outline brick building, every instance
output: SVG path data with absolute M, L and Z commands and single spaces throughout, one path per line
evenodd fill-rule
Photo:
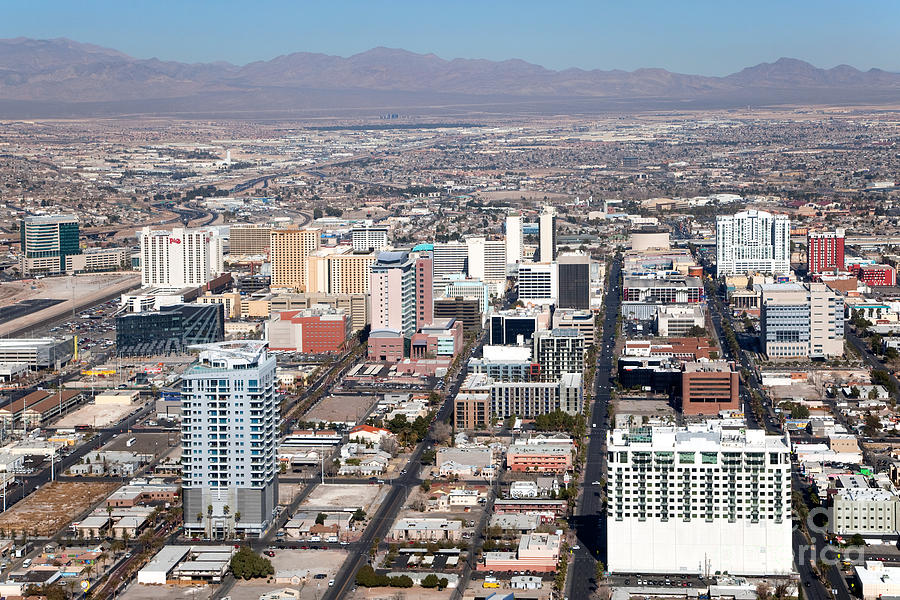
M 710 361 L 708 362 L 689 362 L 684 364 L 682 368 L 682 410 L 685 415 L 715 415 L 724 410 L 740 410 L 739 389 L 739 378 L 733 364 L 725 361 Z

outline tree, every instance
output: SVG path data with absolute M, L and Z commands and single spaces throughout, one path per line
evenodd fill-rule
M 327 514 L 325 513 L 318 513 L 315 522 L 318 525 L 324 525 L 327 518 Z
M 414 583 L 410 577 L 406 575 L 400 575 L 402 576 L 390 577 L 390 586 L 400 588 L 411 588 Z
M 867 413 L 864 420 L 864 425 L 863 429 L 867 436 L 871 437 L 875 435 L 880 431 L 881 427 L 881 423 L 877 416 L 871 413 Z
M 274 574 L 274 570 L 270 561 L 266 558 L 255 553 L 248 546 L 242 546 L 232 557 L 230 564 L 231 570 L 236 578 L 248 580 L 253 578 L 264 577 Z
M 865 546 L 865 542 L 863 537 L 859 533 L 855 533 L 849 540 L 849 544 L 853 546 Z
M 436 457 L 436 450 L 432 449 L 430 450 L 425 450 L 422 454 L 420 459 L 420 463 L 424 465 L 434 464 Z
M 427 493 L 431 488 L 431 481 L 430 479 L 426 479 L 420 484 L 420 489 L 421 487 L 422 491 Z
M 890 375 L 887 371 L 880 369 L 873 370 L 870 376 L 872 384 L 881 385 L 887 389 L 892 394 L 897 394 L 897 389 Z
M 443 421 L 439 421 L 434 424 L 432 431 L 432 437 L 436 443 L 441 444 L 449 440 L 452 434 L 452 427 L 450 424 Z
M 379 445 L 381 450 L 390 454 L 392 457 L 398 454 L 400 449 L 397 440 L 394 436 L 387 435 L 383 435 L 380 439 Z
M 771 586 L 769 584 L 764 582 L 759 582 L 756 587 L 756 593 L 758 600 L 767 600 L 771 594 L 772 590 Z
M 391 582 L 389 577 L 385 575 L 378 575 L 372 566 L 367 564 L 360 568 L 356 575 L 356 582 L 358 586 L 367 587 L 381 587 L 391 585 Z
M 430 573 L 421 581 L 421 586 L 425 588 L 434 588 L 439 587 L 440 581 L 436 574 Z
M 362 508 L 358 508 L 351 516 L 351 520 L 361 522 L 366 518 L 366 512 Z
M 804 419 L 809 417 L 810 413 L 808 407 L 803 405 L 794 403 L 791 407 L 791 419 Z
M 323 218 L 324 214 L 321 208 L 316 207 L 313 211 L 313 217 L 314 219 L 318 219 Z

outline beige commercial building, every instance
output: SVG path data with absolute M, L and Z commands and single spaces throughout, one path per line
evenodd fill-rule
M 263 255 L 269 253 L 271 233 L 272 228 L 268 225 L 254 224 L 237 224 L 230 227 L 229 248 L 229 254 L 233 256 L 258 255 Z
M 306 291 L 313 293 L 346 294 L 363 294 L 369 292 L 370 269 L 377 259 L 376 253 L 362 253 L 354 252 L 351 247 L 344 247 L 337 249 L 320 250 L 310 256 L 308 262 L 309 281 Z
M 207 294 L 198 298 L 196 303 L 205 304 L 224 304 L 225 319 L 239 319 L 242 315 L 242 299 L 240 293 L 225 293 L 221 294 Z
M 363 329 L 370 321 L 369 312 L 369 301 L 368 294 L 329 294 L 313 293 L 307 294 L 291 293 L 272 295 L 268 301 L 269 315 L 280 312 L 306 309 L 317 304 L 325 304 L 345 311 L 350 317 L 351 330 L 355 331 Z
M 271 288 L 288 288 L 300 291 L 306 291 L 308 287 L 308 267 L 310 255 L 317 251 L 320 246 L 320 231 L 316 229 L 272 229 L 270 237 L 270 256 L 272 271 Z

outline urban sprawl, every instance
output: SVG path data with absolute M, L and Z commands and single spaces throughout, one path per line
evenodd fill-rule
M 858 109 L 746 111 L 416 125 L 118 121 L 5 122 L 0 165 L 0 596 L 195 597 L 222 600 L 442 598 L 457 600 L 636 598 L 868 600 L 900 596 L 900 288 L 897 283 L 900 240 L 900 130 L 891 113 Z

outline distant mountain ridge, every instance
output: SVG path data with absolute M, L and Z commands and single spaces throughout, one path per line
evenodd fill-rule
M 722 78 L 674 73 L 661 69 L 639 69 L 635 71 L 570 69 L 555 71 L 520 60 L 443 59 L 438 56 L 380 47 L 348 57 L 301 52 L 238 66 L 224 62 L 192 64 L 154 59 L 137 59 L 112 49 L 65 39 L 41 40 L 17 38 L 0 40 L 0 113 L 27 113 L 29 105 L 37 113 L 58 112 L 61 116 L 137 112 L 245 112 L 277 110 L 378 109 L 395 106 L 463 105 L 484 102 L 497 107 L 534 102 L 551 107 L 555 98 L 562 104 L 627 106 L 629 99 L 639 105 L 650 101 L 673 105 L 818 102 L 891 102 L 900 100 L 900 74 L 874 69 L 863 71 L 844 65 L 825 70 L 796 59 L 784 58 L 750 67 Z

